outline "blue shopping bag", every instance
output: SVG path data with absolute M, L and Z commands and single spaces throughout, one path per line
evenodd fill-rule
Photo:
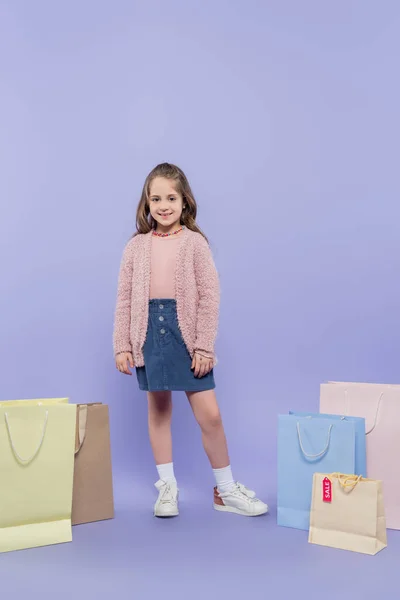
M 314 472 L 355 474 L 356 438 L 356 424 L 354 420 L 347 420 L 335 418 L 330 419 L 325 416 L 305 417 L 293 414 L 278 416 L 278 477 L 277 520 L 278 525 L 305 530 L 309 530 L 309 524 L 313 478 Z
M 332 415 L 321 413 L 299 412 L 292 410 L 288 412 L 291 415 L 296 415 L 299 417 L 306 417 L 311 418 L 320 417 L 324 419 L 347 421 L 353 421 L 354 423 L 356 437 L 355 448 L 356 452 L 355 459 L 355 474 L 363 477 L 367 477 L 367 439 L 365 435 L 365 419 L 362 417 L 350 417 L 338 415 Z

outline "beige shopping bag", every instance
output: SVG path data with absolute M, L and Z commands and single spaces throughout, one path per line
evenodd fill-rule
M 77 405 L 76 431 L 75 462 L 72 513 L 72 524 L 75 525 L 114 518 L 113 488 L 108 406 L 100 403 L 94 403 L 85 405 Z
M 387 537 L 382 485 L 381 481 L 363 478 L 360 476 L 335 473 L 330 474 L 315 473 L 313 479 L 312 503 L 310 517 L 309 542 L 314 544 L 374 555 L 387 546 Z
M 76 413 L 76 406 L 62 402 L 48 402 L 44 399 L 42 405 L 35 405 L 36 401 L 30 403 L 1 403 L 0 410 L 0 552 L 5 552 L 72 541 L 71 521 Z

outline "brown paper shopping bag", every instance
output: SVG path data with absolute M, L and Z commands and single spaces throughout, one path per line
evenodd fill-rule
M 77 405 L 76 432 L 75 462 L 72 512 L 72 525 L 80 524 L 114 518 L 114 512 L 113 488 L 108 406 L 100 403 Z
M 335 473 L 331 475 L 327 474 L 315 473 L 313 479 L 312 503 L 310 516 L 309 543 L 374 555 L 387 546 L 387 537 L 382 485 L 381 481 L 363 478 L 360 476 Z

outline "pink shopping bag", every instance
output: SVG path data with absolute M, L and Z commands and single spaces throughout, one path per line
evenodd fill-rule
M 382 481 L 386 516 L 386 524 L 389 529 L 400 529 L 400 477 L 398 468 L 400 456 L 400 386 L 394 385 L 347 382 L 331 382 L 320 385 L 320 412 L 361 417 L 365 418 L 366 425 L 367 477 Z

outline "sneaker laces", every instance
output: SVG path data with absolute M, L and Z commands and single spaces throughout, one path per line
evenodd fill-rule
M 160 503 L 163 504 L 175 504 L 176 501 L 171 486 L 167 481 L 161 490 Z
M 241 483 L 237 482 L 232 490 L 226 492 L 220 493 L 219 494 L 220 497 L 223 498 L 232 494 L 239 494 L 244 496 L 251 502 L 257 502 L 258 500 L 256 497 L 256 493 L 253 491 L 249 489 Z

